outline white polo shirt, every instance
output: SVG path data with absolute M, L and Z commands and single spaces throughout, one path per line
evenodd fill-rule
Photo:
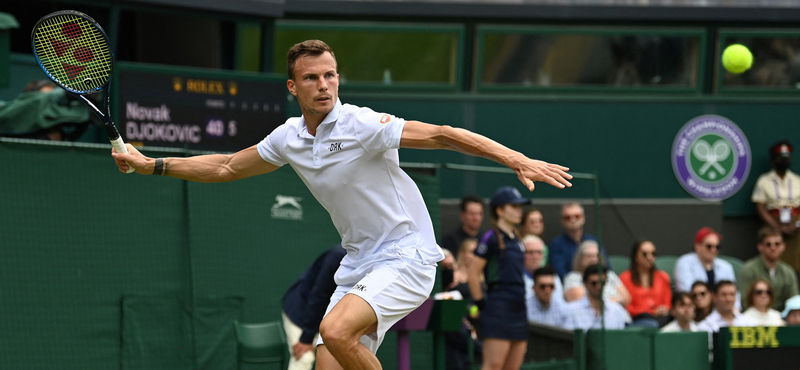
M 432 223 L 421 194 L 415 183 L 399 166 L 399 148 L 405 120 L 387 114 L 377 113 L 369 109 L 341 103 L 338 99 L 333 109 L 325 118 L 314 136 L 309 133 L 303 117 L 290 118 L 257 145 L 258 152 L 265 161 L 278 166 L 290 164 L 318 201 L 328 212 L 342 239 L 342 245 L 348 252 L 342 263 L 350 265 L 380 259 L 382 254 L 393 253 L 394 245 L 406 252 L 418 251 L 425 263 L 432 264 L 443 259 L 444 255 L 436 243 Z

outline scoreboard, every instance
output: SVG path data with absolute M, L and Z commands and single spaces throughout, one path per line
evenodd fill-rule
M 118 63 L 112 87 L 115 95 L 115 122 L 124 140 L 136 145 L 183 148 L 197 150 L 232 152 L 246 148 L 258 143 L 286 119 L 285 111 L 287 98 L 286 78 L 247 73 L 157 66 L 143 66 L 139 64 Z
M 714 338 L 715 366 L 716 370 L 749 370 L 758 369 L 781 370 L 795 370 L 800 369 L 800 327 L 731 327 L 729 328 L 721 328 Z

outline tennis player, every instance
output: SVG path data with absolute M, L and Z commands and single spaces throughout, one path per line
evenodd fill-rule
M 335 276 L 337 286 L 320 327 L 320 339 L 317 343 L 317 368 L 322 370 L 341 369 L 381 369 L 375 354 L 388 329 L 427 299 L 433 287 L 437 262 L 443 260 L 443 253 L 436 243 L 431 220 L 421 195 L 414 182 L 399 167 L 398 148 L 447 149 L 490 159 L 515 170 L 525 187 L 532 191 L 536 180 L 561 188 L 571 186 L 566 167 L 530 159 L 487 138 L 462 129 L 404 120 L 389 114 L 377 113 L 369 109 L 341 103 L 338 98 L 339 77 L 334 53 L 328 45 L 318 40 L 308 40 L 293 46 L 288 53 L 288 88 L 301 107 L 302 117 L 290 118 L 256 145 L 233 154 L 216 154 L 182 158 L 148 158 L 129 145 L 130 154 L 111 153 L 122 173 L 132 166 L 138 173 L 161 175 L 197 182 L 226 182 L 268 173 L 289 163 L 329 214 L 348 252 Z

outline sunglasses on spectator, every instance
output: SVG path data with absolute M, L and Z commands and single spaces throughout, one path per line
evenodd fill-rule
M 536 286 L 540 288 L 541 289 L 551 289 L 551 290 L 555 288 L 555 285 L 553 284 L 540 284 Z
M 771 296 L 772 295 L 772 291 L 770 290 L 766 290 L 758 289 L 754 291 L 755 295 L 758 295 L 767 294 Z
M 763 245 L 769 248 L 773 247 L 777 247 L 784 244 L 782 243 L 784 242 L 776 242 L 774 243 L 763 243 Z
M 593 287 L 596 287 L 600 285 L 600 280 L 590 280 L 585 284 L 590 285 Z
M 721 249 L 721 245 L 719 244 L 712 244 L 708 243 L 704 246 L 709 250 L 711 250 L 713 248 L 719 250 Z
M 576 215 L 564 215 L 563 218 L 566 221 L 574 220 L 578 220 L 582 218 L 583 216 L 579 214 L 574 214 Z
M 649 252 L 643 251 L 639 253 L 644 257 L 650 257 L 648 256 L 656 257 L 656 252 Z
M 704 297 L 709 292 L 703 291 L 699 291 L 701 292 L 693 293 L 691 294 L 692 298 L 696 299 L 696 298 L 700 297 Z

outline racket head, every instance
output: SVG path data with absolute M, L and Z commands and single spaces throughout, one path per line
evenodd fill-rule
M 32 31 L 31 38 L 32 48 L 37 61 L 42 69 L 49 78 L 60 87 L 70 92 L 80 94 L 89 94 L 97 92 L 107 86 L 113 75 L 114 58 L 106 33 L 96 21 L 84 13 L 72 10 L 65 10 L 52 13 L 45 16 L 37 22 Z

